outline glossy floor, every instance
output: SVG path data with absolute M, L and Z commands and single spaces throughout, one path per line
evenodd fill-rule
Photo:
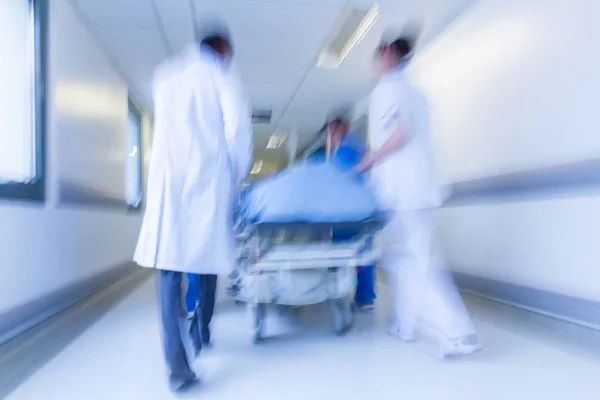
M 47 399 L 139 399 L 204 398 L 214 400 L 269 399 L 411 399 L 598 399 L 600 395 L 600 347 L 597 333 L 478 299 L 468 297 L 467 301 L 485 350 L 466 359 L 444 362 L 435 359 L 435 347 L 426 340 L 415 344 L 404 344 L 385 335 L 384 330 L 387 302 L 385 294 L 379 299 L 377 313 L 358 315 L 355 328 L 347 337 L 339 338 L 331 333 L 327 309 L 321 306 L 304 310 L 298 317 L 271 312 L 268 322 L 269 339 L 257 347 L 250 343 L 249 322 L 243 307 L 225 303 L 218 311 L 214 324 L 215 348 L 198 359 L 196 367 L 204 383 L 194 390 L 176 396 L 168 391 L 162 355 L 154 283 L 146 281 L 62 348 L 7 397 L 16 400 Z M 97 311 L 90 309 L 81 311 L 86 315 Z

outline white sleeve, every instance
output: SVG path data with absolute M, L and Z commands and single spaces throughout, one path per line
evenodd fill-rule
M 408 97 L 407 89 L 399 85 L 387 84 L 383 90 L 383 100 L 381 104 L 382 110 L 380 125 L 385 131 L 392 132 L 396 130 L 401 125 L 406 126 L 410 120 L 411 109 Z
M 234 176 L 234 182 L 239 185 L 246 177 L 249 171 L 251 165 L 253 153 L 253 133 L 251 115 L 251 110 L 246 100 L 239 80 L 236 75 L 230 72 L 226 72 L 219 75 L 217 80 L 218 84 L 220 104 L 222 112 L 224 125 L 224 133 L 228 148 Z

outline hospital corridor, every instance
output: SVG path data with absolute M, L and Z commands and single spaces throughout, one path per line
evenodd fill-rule
M 600 102 L 599 1 L 585 0 L 0 0 L 0 400 L 302 399 L 592 400 L 600 398 L 600 126 L 596 110 Z

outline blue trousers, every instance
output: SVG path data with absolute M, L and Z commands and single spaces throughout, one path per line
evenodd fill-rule
M 193 375 L 183 342 L 182 333 L 182 327 L 180 323 L 181 309 L 181 293 L 182 273 L 162 270 L 160 277 L 159 285 L 160 293 L 160 304 L 163 333 L 163 342 L 166 361 L 170 371 L 170 380 L 172 385 L 176 386 L 190 379 Z M 210 324 L 214 311 L 217 282 L 217 275 L 197 275 L 192 278 L 194 283 L 189 285 L 198 295 L 198 307 L 193 306 L 194 316 L 191 322 L 189 331 L 195 351 L 198 355 L 204 345 L 210 343 Z
M 361 267 L 357 268 L 357 285 L 355 295 L 355 304 L 358 306 L 363 306 L 373 302 L 376 298 L 375 291 L 375 268 L 374 264 L 369 266 Z M 352 231 L 342 231 L 338 230 L 333 232 L 333 241 L 343 241 L 352 239 L 355 236 L 356 232 Z
M 370 266 L 360 267 L 358 268 L 357 277 L 357 285 L 355 295 L 355 305 L 362 306 L 371 303 L 376 299 L 375 290 L 375 266 L 371 265 Z
M 189 273 L 187 276 L 188 282 L 188 286 L 186 294 L 186 306 L 188 313 L 192 313 L 196 310 L 196 306 L 199 300 L 198 288 L 197 279 L 197 275 Z

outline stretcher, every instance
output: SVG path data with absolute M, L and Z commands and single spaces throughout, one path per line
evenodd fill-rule
M 230 295 L 238 302 L 247 303 L 252 323 L 252 341 L 258 344 L 263 338 L 265 330 L 265 320 L 267 305 L 272 304 L 295 307 L 328 302 L 335 332 L 341 335 L 350 329 L 352 322 L 351 303 L 348 298 L 354 293 L 356 282 L 356 267 L 375 263 L 381 254 L 373 236 L 383 227 L 384 218 L 381 214 L 365 221 L 337 223 L 311 223 L 305 222 L 283 223 L 250 223 L 243 226 L 238 224 L 237 268 L 231 276 L 232 283 L 228 290 Z

